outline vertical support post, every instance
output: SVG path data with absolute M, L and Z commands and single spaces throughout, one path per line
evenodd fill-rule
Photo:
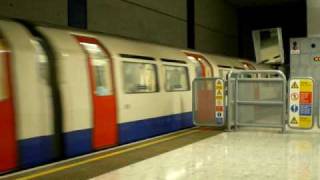
M 238 117 L 239 113 L 238 112 L 238 100 L 239 102 L 238 98 L 239 96 L 238 90 L 239 86 L 238 84 L 239 74 L 237 74 L 235 80 L 235 87 L 234 94 L 235 92 L 234 101 L 234 110 L 235 114 L 234 119 L 234 128 L 235 132 L 238 128 L 237 125 L 238 127 Z
M 283 74 L 283 81 L 282 85 L 283 91 L 282 89 L 283 104 L 282 109 L 283 107 L 282 116 L 282 129 L 281 133 L 285 133 L 286 129 L 286 122 L 287 118 L 286 113 L 287 108 L 286 107 L 286 91 L 287 93 L 286 85 L 287 83 L 286 78 Z
M 196 121 L 197 113 L 196 108 L 196 104 L 195 104 L 198 100 L 197 101 L 196 91 L 196 87 L 195 89 L 196 83 L 196 79 L 194 79 L 192 83 L 192 118 L 193 124 L 195 124 L 194 122 Z
M 236 83 L 235 85 L 237 78 L 233 78 L 232 79 L 233 75 L 237 75 L 237 73 L 235 73 L 232 71 L 231 70 L 228 74 L 227 80 L 228 86 L 227 85 L 228 96 L 227 100 L 228 114 L 227 121 L 228 127 L 228 131 L 232 132 L 232 128 L 231 121 L 233 124 L 234 131 L 236 128 L 236 124 L 234 123 L 235 119 L 235 114 L 236 100 L 235 102 L 236 94 L 235 95 L 236 91 L 235 89 Z
M 226 121 L 227 125 L 227 129 L 230 133 L 231 131 L 231 122 L 230 124 L 231 120 L 231 103 L 232 105 L 231 101 L 234 97 L 231 94 L 232 85 L 231 83 L 232 79 L 231 81 L 231 76 L 233 72 L 232 71 L 228 74 L 227 81 L 227 85 L 228 83 L 226 90 L 227 88 L 227 96 L 228 94 L 227 103 L 227 109 L 228 107 L 227 114 L 227 119 Z
M 78 28 L 86 29 L 87 27 L 87 0 L 68 0 L 68 26 Z
M 186 0 L 187 2 L 187 47 L 191 49 L 195 49 L 195 0 Z

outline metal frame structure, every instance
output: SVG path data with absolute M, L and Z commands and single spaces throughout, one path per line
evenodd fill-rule
M 281 71 L 273 70 L 245 70 L 243 71 L 231 71 L 228 75 L 228 130 L 231 130 L 231 122 L 233 121 L 234 128 L 236 131 L 238 127 L 243 126 L 252 127 L 275 128 L 281 128 L 282 132 L 285 132 L 286 122 L 286 109 L 287 111 L 286 104 L 287 102 L 286 97 L 286 93 L 287 81 L 285 75 Z M 275 82 L 281 82 L 282 93 L 281 96 L 281 101 L 241 101 L 239 95 L 239 84 L 242 82 L 255 82 L 260 83 L 267 82 L 265 83 Z M 259 124 L 241 123 L 239 120 L 239 107 L 242 105 L 282 105 L 282 110 L 281 119 L 279 120 L 279 124 L 269 124 L 257 123 Z M 270 75 L 266 78 L 248 78 L 243 75 L 251 75 L 257 74 L 255 75 L 262 74 L 267 74 Z M 234 107 L 234 118 L 232 115 L 231 105 Z M 234 86 L 233 93 L 229 90 L 233 88 L 233 82 Z M 277 75 L 276 78 L 271 77 L 271 75 Z
M 198 121 L 197 116 L 197 108 L 198 106 L 196 102 L 198 102 L 198 98 L 197 94 L 198 90 L 196 88 L 197 83 L 202 81 L 206 81 L 212 85 L 212 94 L 214 95 L 216 94 L 216 90 L 215 86 L 216 80 L 221 80 L 225 85 L 225 81 L 221 78 L 197 78 L 193 80 L 192 85 L 192 109 L 193 123 L 197 126 L 206 126 L 221 127 L 225 126 L 227 120 L 226 116 L 225 103 L 225 98 L 223 98 L 224 120 L 223 124 L 219 124 L 215 123 L 216 121 L 215 116 L 212 118 L 214 118 L 212 122 L 213 123 L 202 123 Z M 215 107 L 216 105 L 213 98 L 211 100 L 214 104 Z M 223 90 L 225 91 L 225 87 Z M 214 113 L 216 112 L 214 109 Z M 208 83 L 207 85 L 209 85 Z

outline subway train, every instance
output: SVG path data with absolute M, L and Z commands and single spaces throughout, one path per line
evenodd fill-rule
M 255 63 L 235 58 L 202 53 L 191 50 L 186 50 L 101 34 L 74 29 L 66 29 L 40 25 L 5 19 L 0 19 L 0 173 L 33 167 L 55 161 L 81 155 L 95 151 L 128 143 L 187 128 L 192 127 L 192 96 L 191 87 L 193 79 L 200 77 L 221 77 L 225 78 L 232 69 L 255 69 Z

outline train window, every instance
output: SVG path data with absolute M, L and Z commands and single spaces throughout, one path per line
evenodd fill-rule
M 158 91 L 157 80 L 156 69 L 156 65 L 152 64 L 144 63 L 124 62 L 123 66 L 124 80 L 124 89 L 126 93 L 145 93 L 156 92 Z
M 177 63 L 186 64 L 186 62 L 182 60 L 178 60 L 172 59 L 161 58 L 161 61 L 166 62 Z
M 3 100 L 7 99 L 8 98 L 7 89 L 7 81 L 6 76 L 5 65 L 5 61 L 1 58 L 3 57 L 0 57 L 0 101 Z M 1 52 L 0 51 L 0 56 L 1 56 Z
M 110 61 L 104 52 L 103 49 L 96 44 L 86 43 L 80 43 L 85 49 L 90 56 L 91 64 L 93 68 L 94 81 L 95 85 L 95 94 L 98 96 L 107 96 L 112 94 L 112 90 L 111 69 L 111 65 Z
M 36 57 L 36 62 L 38 63 L 39 73 L 41 78 L 45 83 L 49 84 L 49 70 L 48 59 L 47 55 L 44 50 L 40 42 L 35 40 L 36 41 L 32 41 L 35 47 L 37 56 Z
M 166 91 L 185 91 L 189 90 L 189 82 L 188 71 L 187 67 L 177 66 L 170 66 L 166 65 L 164 66 L 165 72 L 165 87 Z

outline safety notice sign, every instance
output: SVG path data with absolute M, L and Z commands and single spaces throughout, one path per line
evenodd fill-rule
M 222 79 L 216 79 L 215 84 L 215 118 L 216 124 L 221 125 L 225 124 L 224 123 L 224 84 Z
M 308 128 L 312 128 L 313 124 L 313 84 L 314 86 L 313 81 L 312 79 L 292 79 L 290 80 L 289 89 L 289 126 L 293 128 L 300 128 L 304 129 Z

